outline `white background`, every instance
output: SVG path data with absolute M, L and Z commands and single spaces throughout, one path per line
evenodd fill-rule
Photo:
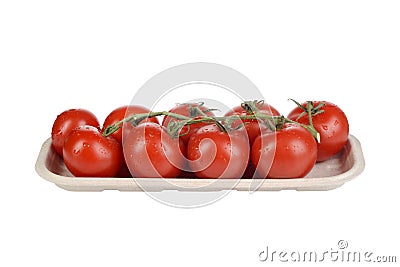
M 1 113 L 0 256 L 0 266 L 219 266 L 260 266 L 270 264 L 258 262 L 258 254 L 268 245 L 275 250 L 330 250 L 341 239 L 347 240 L 352 250 L 369 250 L 381 255 L 398 255 L 399 242 L 399 132 L 398 100 L 394 95 L 400 86 L 400 3 L 395 1 L 152 1 L 78 1 L 2 1 L 0 5 L 0 65 Z M 35 161 L 43 141 L 49 137 L 53 120 L 63 110 L 74 107 L 85 108 L 95 112 L 101 122 L 114 107 L 129 103 L 136 90 L 148 79 L 162 70 L 180 64 L 197 61 L 214 62 L 229 66 L 248 76 L 260 89 L 267 100 L 285 114 L 294 106 L 286 100 L 290 97 L 300 100 L 328 100 L 341 106 L 348 116 L 352 133 L 361 141 L 367 166 L 363 174 L 336 190 L 324 192 L 234 192 L 213 205 L 197 209 L 178 209 L 159 204 L 142 193 L 103 192 L 99 193 L 79 193 L 65 191 L 39 177 L 34 170 Z

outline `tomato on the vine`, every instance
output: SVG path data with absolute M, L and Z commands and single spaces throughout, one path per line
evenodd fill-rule
M 112 137 L 106 137 L 102 135 L 98 128 L 91 126 L 80 126 L 71 131 L 65 141 L 63 149 L 63 156 L 65 164 L 70 171 L 74 176 L 85 177 L 114 177 L 121 168 L 123 160 L 122 148 L 120 143 Z
M 93 126 L 99 129 L 100 127 L 98 120 L 94 114 L 87 110 L 83 109 L 69 109 L 59 114 L 53 124 L 52 129 L 51 135 L 52 139 L 52 144 L 57 153 L 61 156 L 63 155 L 63 148 L 65 140 L 72 130 L 78 127 L 78 126 L 89 125 Z
M 104 132 L 107 128 L 107 127 L 112 125 L 118 122 L 131 115 L 144 113 L 148 113 L 151 111 L 150 110 L 144 107 L 137 105 L 130 105 L 128 106 L 123 106 L 116 109 L 111 112 L 106 118 L 103 125 L 102 132 Z M 122 123 L 120 128 L 116 131 L 111 134 L 115 139 L 121 143 L 122 143 L 122 134 L 123 130 L 125 131 L 129 131 L 129 129 L 133 126 L 129 123 Z M 153 118 L 147 118 L 139 123 L 150 122 L 158 123 L 158 119 L 155 117 L 151 117 Z
M 323 101 L 312 101 L 311 104 L 312 123 L 314 127 L 320 134 L 320 141 L 318 144 L 318 154 L 317 161 L 319 162 L 327 160 L 341 150 L 347 142 L 349 133 L 349 124 L 345 114 L 337 105 Z M 291 119 L 300 123 L 309 125 L 309 119 L 306 113 L 308 102 L 306 102 L 301 105 L 303 108 L 298 107 L 291 111 L 287 118 Z
M 197 132 L 193 133 L 188 143 L 187 150 L 187 155 L 190 167 L 197 177 L 202 178 L 241 178 L 244 173 L 248 163 L 249 157 L 250 149 L 246 133 L 243 129 L 235 130 L 229 133 L 222 131 L 216 124 L 211 124 L 201 127 Z
M 184 144 L 177 138 L 173 138 L 169 135 L 164 127 L 158 124 L 151 122 L 146 122 L 130 129 L 124 138 L 123 149 L 127 166 L 134 177 L 148 178 L 157 177 L 169 178 L 178 177 L 185 164 L 185 158 L 183 152 L 185 149 Z
M 315 139 L 309 131 L 303 127 L 292 123 L 286 123 L 283 128 L 273 132 L 269 132 L 257 137 L 253 144 L 251 152 L 251 159 L 253 164 L 255 165 L 257 174 L 262 177 L 275 178 L 298 178 L 306 176 L 311 170 L 315 164 L 317 157 L 317 144 Z
M 261 101 L 255 102 L 257 101 L 250 101 L 250 104 L 254 105 L 253 109 L 248 105 L 249 101 L 248 102 L 244 102 L 241 106 L 237 106 L 225 114 L 225 116 L 234 116 L 232 115 L 243 116 L 251 115 L 256 111 L 263 114 L 274 116 L 279 116 L 280 114 L 277 109 L 270 105 Z M 249 141 L 251 145 L 257 136 L 258 136 L 263 132 L 269 128 L 266 125 L 256 119 L 243 119 L 233 123 L 233 127 L 238 126 L 240 122 L 244 124 L 244 128 L 245 128 L 248 135 Z
M 204 114 L 208 116 L 214 116 L 214 113 L 208 108 L 203 105 L 203 103 L 184 103 L 182 104 L 178 104 L 173 108 L 169 112 L 185 116 L 191 118 L 199 118 L 204 117 Z M 202 122 L 194 124 L 183 126 L 179 134 L 181 135 L 180 138 L 186 145 L 191 135 L 197 131 L 200 128 L 210 123 L 206 122 Z M 163 127 L 168 127 L 168 124 L 171 122 L 177 121 L 177 119 L 169 116 L 165 116 L 162 123 Z

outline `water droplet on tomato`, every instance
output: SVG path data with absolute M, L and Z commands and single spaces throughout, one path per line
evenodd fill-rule
M 326 132 L 328 130 L 328 126 L 327 125 L 323 125 L 322 127 Z

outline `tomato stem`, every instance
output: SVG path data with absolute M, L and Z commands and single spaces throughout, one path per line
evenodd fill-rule
M 197 107 L 196 113 L 201 115 L 201 117 L 193 118 L 179 114 L 166 111 L 144 113 L 131 115 L 116 123 L 107 127 L 102 134 L 105 136 L 109 136 L 120 129 L 123 123 L 130 123 L 135 127 L 145 119 L 160 116 L 166 116 L 177 119 L 176 121 L 172 121 L 168 124 L 167 131 L 173 137 L 179 136 L 179 132 L 183 127 L 198 123 L 214 123 L 219 127 L 221 131 L 227 132 L 233 130 L 229 126 L 232 121 L 237 120 L 257 120 L 261 123 L 263 123 L 270 129 L 274 131 L 282 129 L 285 123 L 293 123 L 301 126 L 307 129 L 314 137 L 320 143 L 320 136 L 318 132 L 312 124 L 313 108 L 312 103 L 307 106 L 307 112 L 309 117 L 310 125 L 305 125 L 282 116 L 275 116 L 262 113 L 259 112 L 256 106 L 260 101 L 249 101 L 242 104 L 242 105 L 247 107 L 252 112 L 248 115 L 215 116 L 209 116 L 203 111 Z
M 313 115 L 314 103 L 312 101 L 308 101 L 307 104 L 307 112 L 309 123 L 308 128 L 311 128 L 309 129 L 308 129 L 313 135 L 316 139 L 319 144 L 320 142 L 320 135 L 316 129 L 315 128 L 313 124 L 313 120 L 312 119 Z

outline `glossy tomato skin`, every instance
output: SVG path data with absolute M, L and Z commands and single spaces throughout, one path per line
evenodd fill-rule
M 349 133 L 349 124 L 345 114 L 337 105 L 324 101 L 325 104 L 321 109 L 325 111 L 312 117 L 314 127 L 320 134 L 320 142 L 318 145 L 318 154 L 317 161 L 320 162 L 327 160 L 341 150 L 347 142 Z M 297 119 L 303 111 L 303 110 L 298 107 L 290 112 L 288 118 L 296 121 Z M 297 121 L 303 124 L 309 124 L 308 116 L 303 116 Z M 314 107 L 318 106 L 322 101 L 314 101 Z M 307 103 L 301 104 L 306 108 Z
M 185 103 L 181 104 L 178 104 L 173 108 L 169 112 L 174 113 L 186 116 L 192 118 L 201 118 L 202 116 L 193 112 L 193 109 L 197 108 L 197 107 L 207 115 L 210 116 L 214 116 L 214 113 L 212 111 L 208 111 L 208 108 L 202 105 L 200 107 L 198 103 Z M 204 126 L 209 124 L 210 123 L 203 122 L 202 123 L 198 123 L 187 126 L 182 127 L 180 134 L 181 134 L 180 138 L 186 145 L 190 137 L 190 136 L 200 128 Z M 171 117 L 165 116 L 163 120 L 162 125 L 165 127 L 169 126 L 167 125 L 172 121 L 176 121 L 177 119 Z
M 150 110 L 144 107 L 137 105 L 131 105 L 127 106 L 122 106 L 112 111 L 106 118 L 103 124 L 102 132 L 104 132 L 107 127 L 112 125 L 131 115 L 144 113 L 148 113 L 151 111 Z M 125 124 L 122 124 L 120 129 L 119 129 L 115 132 L 110 135 L 122 144 L 122 134 L 123 130 L 128 131 L 129 131 L 129 129 L 133 127 L 132 125 L 128 123 L 123 123 Z M 147 122 L 151 122 L 158 123 L 158 119 L 155 117 L 151 117 L 153 118 L 148 118 L 142 121 L 141 123 Z
M 139 178 L 150 178 L 154 177 L 171 178 L 178 177 L 185 163 L 185 159 L 181 152 L 185 150 L 183 143 L 177 138 L 170 137 L 165 128 L 158 124 L 150 122 L 146 122 L 135 127 L 129 130 L 124 140 L 123 147 L 124 154 L 127 166 L 133 176 Z
M 95 115 L 91 112 L 87 110 L 83 109 L 71 109 L 65 111 L 58 115 L 56 119 L 53 124 L 52 129 L 51 135 L 52 139 L 52 144 L 58 154 L 61 156 L 63 155 L 63 148 L 65 140 L 71 131 L 79 126 L 89 125 L 100 129 L 100 126 L 98 120 Z
M 220 130 L 214 123 L 201 127 L 197 132 L 193 133 L 188 143 L 187 150 L 187 155 L 190 167 L 195 173 L 198 178 L 241 178 L 245 171 L 248 163 L 250 149 L 246 133 L 243 129 L 234 131 L 229 134 Z
M 306 176 L 311 170 L 315 164 L 317 157 L 317 144 L 314 138 L 310 132 L 304 128 L 298 125 L 289 123 L 285 125 L 283 129 L 277 131 L 264 134 L 256 138 L 253 144 L 251 154 L 251 159 L 257 170 L 257 175 L 269 178 L 300 178 Z
M 240 122 L 244 123 L 244 126 L 248 135 L 248 137 L 250 144 L 252 144 L 257 136 L 258 136 L 263 132 L 268 130 L 268 127 L 257 120 L 251 119 L 244 119 Z M 276 116 L 280 116 L 280 114 L 278 110 L 272 106 L 268 104 L 264 103 L 257 103 L 256 106 L 259 110 L 259 112 L 267 115 Z M 237 106 L 225 114 L 225 116 L 229 116 L 236 115 L 241 116 L 252 115 L 241 106 Z M 237 122 L 237 123 L 233 124 L 234 128 L 239 125 L 240 121 Z
M 106 137 L 102 135 L 98 128 L 91 126 L 79 126 L 79 127 L 71 131 L 64 143 L 63 156 L 65 164 L 73 175 L 79 177 L 114 177 L 121 168 L 123 160 L 122 148 L 118 141 L 111 137 Z

